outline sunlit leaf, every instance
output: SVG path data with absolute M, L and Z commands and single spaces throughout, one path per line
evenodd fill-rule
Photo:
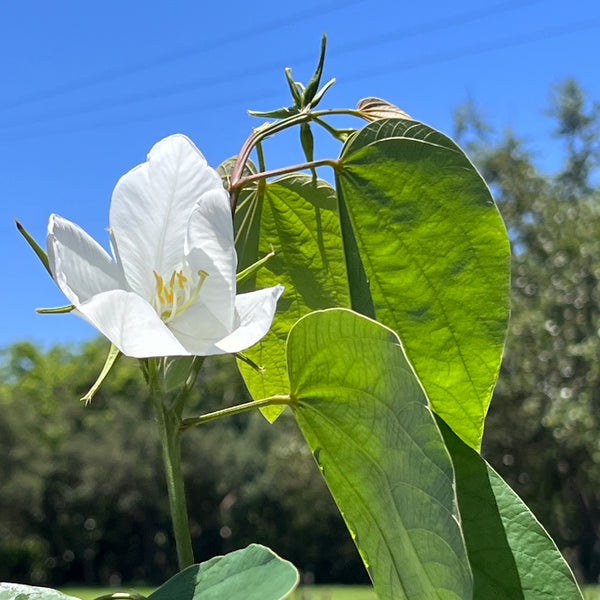
M 242 362 L 239 365 L 251 393 L 256 400 L 287 391 L 288 383 L 285 354 L 285 344 L 290 328 L 297 319 L 314 310 L 336 306 L 349 306 L 349 301 L 343 249 L 339 225 L 335 192 L 331 186 L 322 180 L 302 174 L 284 177 L 266 185 L 263 196 L 255 199 L 259 206 L 250 208 L 256 221 L 260 220 L 259 243 L 256 252 L 260 256 L 274 249 L 275 255 L 257 274 L 254 284 L 258 289 L 279 283 L 285 286 L 285 291 L 279 302 L 272 328 L 260 343 L 244 352 L 254 363 L 265 368 L 262 373 Z M 271 421 L 280 414 L 282 407 L 272 407 L 263 411 Z M 250 253 L 243 249 L 246 263 L 251 260 Z
M 345 309 L 332 309 L 313 313 L 301 319 L 290 332 L 288 343 L 288 360 L 292 406 L 294 413 L 360 552 L 381 600 L 450 598 L 460 600 L 471 597 L 472 581 L 463 537 L 460 529 L 451 462 L 423 390 L 406 358 L 397 335 L 379 323 Z
M 368 279 L 378 320 L 397 331 L 405 346 L 407 354 L 426 390 L 433 408 L 469 445 L 479 448 L 485 417 L 500 365 L 509 311 L 509 245 L 506 231 L 486 184 L 467 157 L 449 138 L 422 124 L 410 120 L 386 119 L 369 124 L 348 141 L 342 152 L 338 174 L 338 192 L 348 209 Z
M 0 583 L 0 600 L 80 600 L 76 597 L 66 595 L 56 590 L 48 588 L 42 587 L 24 585 L 13 583 Z

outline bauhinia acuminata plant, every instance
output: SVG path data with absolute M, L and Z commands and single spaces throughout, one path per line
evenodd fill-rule
M 180 462 L 180 440 L 188 429 L 235 414 L 258 409 L 273 423 L 284 409 L 292 410 L 382 600 L 582 598 L 577 583 L 551 538 L 524 504 L 479 454 L 486 414 L 500 367 L 509 314 L 509 238 L 489 190 L 470 160 L 452 140 L 383 100 L 368 97 L 351 110 L 319 107 L 333 80 L 321 87 L 325 38 L 317 68 L 307 85 L 297 83 L 286 69 L 292 105 L 254 115 L 268 120 L 255 129 L 236 155 L 213 170 L 190 140 L 179 134 L 157 142 L 144 163 L 123 176 L 115 188 L 109 216 L 112 257 L 79 227 L 55 214 L 50 217 L 46 251 L 18 224 L 19 228 L 70 303 L 41 313 L 73 312 L 93 324 L 112 344 L 104 369 L 84 399 L 89 402 L 122 354 L 139 359 L 160 430 L 168 491 L 180 572 L 149 596 L 149 600 L 226 598 L 268 600 L 288 597 L 299 581 L 296 568 L 259 544 L 195 565 Z M 233 353 L 254 400 L 204 415 L 191 415 L 186 401 L 199 376 L 204 356 Z M 298 129 L 303 158 L 290 167 L 268 169 L 268 138 L 290 128 Z M 54 590 L 1 583 L 0 599 L 68 599 Z M 315 158 L 314 128 L 321 128 L 341 142 L 338 157 Z M 356 129 L 335 127 L 337 117 L 356 119 Z

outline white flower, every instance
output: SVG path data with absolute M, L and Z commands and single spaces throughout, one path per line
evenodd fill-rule
M 56 215 L 51 215 L 48 228 L 48 256 L 53 277 L 81 317 L 91 323 L 126 355 L 141 358 L 159 356 L 205 355 L 238 352 L 258 342 L 270 329 L 282 285 L 236 296 L 236 257 L 229 200 L 220 178 L 190 140 L 182 135 L 173 135 L 157 143 L 150 152 L 146 162 L 133 169 L 120 179 L 113 192 L 110 214 L 111 246 L 115 259 L 77 225 Z

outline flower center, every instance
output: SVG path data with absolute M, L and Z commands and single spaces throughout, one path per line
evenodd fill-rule
M 167 281 L 154 270 L 153 271 L 156 281 L 156 291 L 152 304 L 155 309 L 163 321 L 167 323 L 190 306 L 197 297 L 208 274 L 205 270 L 197 270 L 197 274 L 190 277 L 192 281 L 184 274 L 183 269 L 173 271 L 170 277 Z

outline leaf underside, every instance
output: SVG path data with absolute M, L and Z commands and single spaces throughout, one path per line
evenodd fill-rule
M 515 493 L 482 457 L 458 438 L 444 422 L 439 419 L 439 424 L 455 466 L 458 498 L 464 533 L 474 578 L 474 600 L 532 600 L 556 598 L 563 600 L 581 600 L 581 593 L 570 569 L 553 541 L 531 512 Z
M 294 413 L 359 550 L 380 599 L 452 598 L 456 600 L 470 597 L 472 585 L 466 550 L 459 524 L 451 462 L 421 386 L 406 359 L 396 333 L 373 321 L 346 309 L 333 309 L 313 313 L 301 319 L 290 332 L 288 344 L 288 365 Z

